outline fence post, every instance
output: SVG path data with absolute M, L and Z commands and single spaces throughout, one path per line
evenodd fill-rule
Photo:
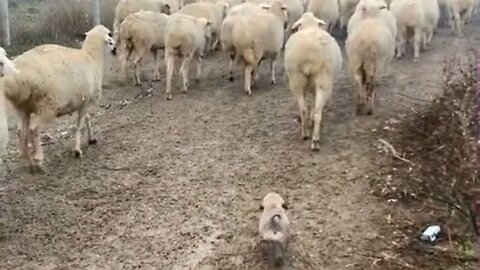
M 101 23 L 100 20 L 100 13 L 99 0 L 90 0 L 91 6 L 92 18 L 92 22 L 94 26 L 98 25 Z
M 2 46 L 7 47 L 11 46 L 10 35 L 9 15 L 8 6 L 8 0 L 0 0 L 0 15 L 1 19 L 2 35 Z

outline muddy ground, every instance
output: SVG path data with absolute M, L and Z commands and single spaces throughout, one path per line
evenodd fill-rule
M 172 101 L 166 101 L 164 93 L 164 75 L 160 83 L 150 83 L 151 69 L 144 68 L 147 79 L 141 89 L 134 86 L 131 79 L 124 80 L 115 71 L 117 63 L 113 61 L 107 69 L 102 105 L 93 119 L 95 135 L 99 143 L 95 146 L 84 146 L 84 159 L 76 160 L 71 153 L 73 117 L 60 119 L 47 130 L 53 143 L 45 146 L 47 174 L 33 176 L 28 173 L 24 163 L 13 158 L 15 146 L 0 179 L 0 269 L 265 269 L 257 244 L 258 209 L 261 198 L 270 191 L 280 192 L 291 206 L 288 214 L 292 223 L 293 240 L 287 269 L 386 269 L 373 265 L 374 258 L 364 255 L 379 252 L 385 245 L 379 226 L 386 218 L 386 210 L 396 206 L 378 200 L 369 189 L 370 180 L 381 170 L 373 161 L 378 158 L 376 129 L 382 128 L 384 123 L 398 120 L 439 93 L 443 63 L 446 57 L 466 54 L 466 39 L 457 39 L 444 27 L 435 35 L 430 49 L 422 54 L 419 63 L 412 62 L 411 52 L 403 59 L 393 61 L 390 71 L 379 83 L 376 115 L 358 118 L 354 115 L 352 95 L 354 84 L 344 71 L 338 78 L 332 99 L 324 117 L 320 152 L 310 152 L 309 141 L 301 140 L 296 104 L 285 84 L 282 60 L 278 66 L 278 85 L 269 84 L 267 65 L 263 65 L 259 88 L 249 97 L 244 94 L 240 68 L 236 70 L 236 82 L 227 81 L 225 58 L 219 55 L 208 56 L 204 63 L 203 80 L 186 94 L 180 92 L 179 83 L 175 84 Z M 467 35 L 477 48 L 480 43 L 480 21 L 477 17 L 467 28 Z

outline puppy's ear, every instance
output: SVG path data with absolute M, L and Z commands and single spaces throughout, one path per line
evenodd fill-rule
M 285 203 L 283 205 L 282 203 L 282 208 L 286 210 L 288 210 L 288 205 L 289 204 Z

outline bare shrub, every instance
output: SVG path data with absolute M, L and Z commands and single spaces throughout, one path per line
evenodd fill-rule
M 75 35 L 82 34 L 89 30 L 90 26 L 88 14 L 89 8 L 88 1 L 82 0 L 51 0 L 42 5 L 42 18 L 39 29 L 46 37 L 54 40 Z
M 385 182 L 385 174 L 376 183 L 378 195 L 402 202 L 406 212 L 397 208 L 391 213 L 389 235 L 394 230 L 394 235 L 390 241 L 396 243 L 393 249 L 404 257 L 412 265 L 425 267 L 431 263 L 430 267 L 441 265 L 462 265 L 463 269 L 472 269 L 472 262 L 479 260 L 473 253 L 475 238 L 472 221 L 475 217 L 471 209 L 474 192 L 480 185 L 475 134 L 480 117 L 476 120 L 476 93 L 477 81 L 475 64 L 462 66 L 456 61 L 449 61 L 444 70 L 443 94 L 420 112 L 411 115 L 393 127 L 394 132 L 385 135 L 397 153 L 397 158 L 386 162 L 388 178 Z M 445 242 L 447 247 L 436 249 L 422 243 L 417 237 L 423 226 L 433 223 L 438 224 L 443 228 L 440 242 Z

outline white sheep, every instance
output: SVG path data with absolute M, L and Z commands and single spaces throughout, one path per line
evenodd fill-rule
M 283 198 L 278 193 L 270 192 L 264 197 L 260 206 L 260 210 L 262 210 L 262 214 L 260 217 L 259 228 L 259 233 L 263 240 L 267 245 L 268 250 L 267 251 L 277 266 L 281 266 L 284 262 L 286 250 L 288 246 L 289 238 L 289 220 L 286 214 L 287 206 Z
M 318 19 L 322 20 L 326 23 L 325 27 L 328 32 L 332 33 L 333 30 L 339 18 L 339 7 L 338 0 L 310 0 L 308 6 L 306 10 L 308 12 L 312 12 Z
M 305 3 L 300 0 L 278 0 L 281 2 L 285 5 L 287 9 L 288 19 L 288 24 L 286 30 L 285 37 L 285 41 L 287 40 L 291 33 L 291 28 L 296 21 L 301 17 L 305 10 L 304 4 Z M 246 0 L 247 3 L 253 3 L 258 5 L 262 5 L 263 4 L 269 5 L 273 3 L 273 0 Z
M 433 36 L 433 35 L 437 28 L 440 16 L 440 8 L 438 4 L 438 0 L 420 0 L 423 6 L 425 18 L 425 22 L 422 40 L 423 48 L 427 49 L 430 42 Z
M 440 11 L 440 19 L 441 23 L 450 27 L 451 27 L 452 18 L 452 14 L 450 4 L 450 0 L 438 0 L 438 3 Z
M 0 158 L 5 152 L 6 146 L 8 142 L 8 132 L 7 111 L 7 101 L 5 100 L 5 96 L 2 90 L 0 90 Z M 14 63 L 9 59 L 5 50 L 0 46 L 0 76 L 2 77 L 12 75 L 19 73 L 19 72 L 16 68 Z
M 208 50 L 215 50 L 218 48 L 220 32 L 222 22 L 226 15 L 228 7 L 228 3 L 221 1 L 215 2 L 217 3 L 203 2 L 193 3 L 185 5 L 182 9 L 180 9 L 179 13 L 186 14 L 199 18 L 204 18 L 211 22 L 211 30 L 212 38 L 209 42 Z
M 115 43 L 109 30 L 101 25 L 97 25 L 87 33 L 81 49 L 77 49 L 50 44 L 36 47 L 20 55 L 13 60 L 14 65 L 20 72 L 16 74 L 5 76 L 2 80 L 4 94 L 14 107 L 20 119 L 19 150 L 21 157 L 28 158 L 32 169 L 41 171 L 44 157 L 40 137 L 41 129 L 56 118 L 78 112 L 75 136 L 74 154 L 80 158 L 83 154 L 81 150 L 81 129 L 86 123 L 89 144 L 97 143 L 92 134 L 89 113 L 90 109 L 99 101 L 102 91 L 104 55 L 105 46 L 109 47 L 113 54 L 116 50 Z M 34 147 L 32 157 L 29 152 L 28 144 L 30 140 Z
M 364 14 L 363 17 L 368 15 L 368 10 L 366 9 L 373 8 L 374 10 L 378 9 L 379 5 L 386 4 L 385 0 L 361 0 L 356 7 L 354 13 L 351 17 L 348 23 L 347 30 L 347 34 L 353 31 L 354 28 L 357 24 L 359 20 L 362 20 L 362 14 Z M 380 12 L 381 18 L 386 24 L 390 31 L 393 37 L 396 38 L 397 34 L 397 25 L 396 18 L 392 11 L 388 9 L 381 9 Z
M 121 46 L 122 55 L 121 59 L 122 65 L 122 74 L 125 74 L 126 63 L 131 54 L 135 51 L 135 58 L 133 61 L 135 73 L 134 74 L 134 83 L 141 86 L 140 71 L 139 64 L 146 55 L 151 52 L 154 60 L 154 80 L 160 80 L 159 61 L 160 55 L 159 50 L 164 49 L 164 32 L 169 16 L 165 14 L 156 12 L 142 10 L 136 13 L 131 14 L 126 17 L 120 25 L 118 36 Z
M 361 0 L 340 0 L 338 1 L 339 7 L 339 18 L 340 26 L 342 29 L 347 26 L 347 24 L 350 18 L 353 14 L 355 10 L 356 7 L 360 1 Z
M 211 22 L 204 18 L 197 18 L 190 15 L 176 13 L 178 14 L 171 15 L 165 29 L 165 55 L 167 79 L 166 80 L 166 96 L 168 101 L 172 99 L 171 87 L 172 88 L 171 84 L 176 56 L 183 58 L 180 70 L 182 76 L 183 86 L 183 92 L 187 93 L 188 87 L 188 80 L 189 66 L 191 61 L 196 54 L 197 58 L 197 68 L 196 81 L 199 82 L 201 71 L 201 65 L 207 41 L 211 38 L 211 32 L 210 28 Z
M 147 11 L 159 12 L 167 14 L 167 15 L 175 12 L 175 7 L 171 7 L 165 0 L 120 0 L 115 8 L 115 16 L 113 25 L 114 37 L 115 41 L 118 41 L 118 36 L 119 26 L 128 15 L 135 13 L 142 10 Z
M 425 20 L 426 20 L 425 12 L 421 2 L 417 0 L 393 0 L 390 6 L 390 9 L 396 17 L 397 25 L 397 37 L 396 41 L 397 53 L 397 58 L 400 58 L 404 55 L 406 42 L 409 36 L 409 30 L 412 30 L 413 34 L 414 58 L 414 62 L 418 61 L 421 43 L 424 35 Z
M 459 37 L 463 36 L 463 28 L 465 24 L 471 17 L 476 4 L 474 0 L 449 0 L 449 3 L 452 17 L 453 17 L 454 24 L 451 25 L 453 30 L 457 35 Z
M 378 78 L 382 76 L 394 56 L 395 40 L 392 35 L 386 24 L 381 22 L 382 19 L 380 13 L 382 9 L 386 9 L 388 5 L 384 4 L 384 6 L 379 6 L 376 11 L 371 9 L 367 9 L 368 14 L 367 18 L 359 21 L 354 30 L 348 35 L 345 46 L 348 62 L 348 67 L 349 71 L 353 76 L 357 84 L 356 99 L 356 113 L 371 115 L 374 111 L 374 86 Z
M 261 11 L 256 11 L 249 14 L 241 14 L 232 16 L 228 15 L 222 24 L 221 36 L 222 48 L 230 55 L 231 59 L 236 59 L 241 58 L 245 65 L 245 80 L 244 89 L 247 94 L 251 96 L 252 78 L 257 78 L 259 63 L 265 59 L 270 59 L 271 83 L 276 84 L 275 65 L 284 44 L 284 34 L 286 26 L 288 22 L 287 8 L 281 1 L 275 1 L 270 5 L 264 5 Z M 230 68 L 230 80 L 233 80 L 232 72 Z
M 290 89 L 296 100 L 299 108 L 301 121 L 302 138 L 305 140 L 309 138 L 310 134 L 310 129 L 313 122 L 313 133 L 311 145 L 311 150 L 318 151 L 320 147 L 320 130 L 323 109 L 332 94 L 334 82 L 337 74 L 341 71 L 342 65 L 342 56 L 340 48 L 337 42 L 328 32 L 323 29 L 325 22 L 316 18 L 312 12 L 306 12 L 293 26 L 294 34 L 290 37 L 285 46 L 285 56 L 284 63 Z M 308 100 L 313 93 L 313 106 L 307 106 L 306 98 Z
M 245 2 L 230 9 L 227 13 L 226 17 L 222 23 L 220 35 L 221 46 L 224 51 L 226 51 L 229 57 L 229 80 L 232 81 L 234 80 L 233 73 L 233 63 L 239 59 L 239 54 L 237 53 L 233 44 L 232 33 L 233 27 L 237 20 L 239 20 L 234 17 L 241 16 L 247 16 L 252 15 L 259 12 L 263 12 L 261 5 L 257 2 Z

